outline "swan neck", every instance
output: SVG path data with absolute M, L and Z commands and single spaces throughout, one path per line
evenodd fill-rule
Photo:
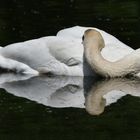
M 91 66 L 95 71 L 96 72 L 106 77 L 108 77 L 108 72 L 110 71 L 109 67 L 110 69 L 112 62 L 109 62 L 105 60 L 101 54 L 101 50 L 97 47 L 94 47 L 94 51 L 90 46 L 89 49 L 86 51 L 88 51 L 87 53 L 88 61 Z
M 89 43 L 85 44 L 85 56 L 88 62 L 91 66 L 94 71 L 101 75 L 105 77 L 118 77 L 122 76 L 120 77 L 127 75 L 127 74 L 131 74 L 137 71 L 136 63 L 135 65 L 135 63 L 137 58 L 134 58 L 134 56 L 130 55 L 123 58 L 115 62 L 111 62 L 103 58 L 103 56 L 101 54 L 101 50 L 99 46 L 101 44 L 95 43 Z M 139 71 L 140 69 L 140 68 L 138 68 Z

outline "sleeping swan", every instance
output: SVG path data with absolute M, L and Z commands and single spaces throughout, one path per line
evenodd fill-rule
M 84 27 L 77 26 L 69 28 L 59 31 L 56 36 L 50 36 L 18 43 L 11 44 L 4 47 L 4 48 L 0 47 L 0 67 L 3 68 L 13 70 L 20 73 L 32 74 L 37 75 L 41 73 L 51 73 L 57 75 L 83 76 L 89 76 L 94 75 L 94 71 L 88 67 L 83 58 L 84 47 L 83 46 L 82 41 L 82 37 L 84 33 L 87 29 L 92 29 L 89 27 Z M 128 46 L 124 44 L 113 36 L 103 31 L 96 28 L 91 28 L 97 30 L 102 36 L 105 42 L 105 47 L 101 52 L 104 58 L 110 61 L 115 61 L 120 59 L 134 51 L 133 49 Z

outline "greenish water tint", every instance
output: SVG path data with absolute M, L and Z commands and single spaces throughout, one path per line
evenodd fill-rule
M 104 112 L 98 116 L 89 115 L 84 108 L 57 108 L 46 106 L 42 104 L 24 97 L 18 97 L 8 93 L 3 87 L 0 91 L 0 140 L 25 139 L 46 139 L 50 140 L 61 139 L 77 139 L 114 140 L 140 140 L 140 98 L 128 95 L 121 98 L 118 102 L 106 107 Z M 139 27 L 140 23 L 139 18 L 139 11 L 140 5 L 139 0 L 108 0 L 104 1 L 98 0 L 49 0 L 32 0 L 28 1 L 24 0 L 0 0 L 0 47 L 8 44 L 31 39 L 50 35 L 54 35 L 61 29 L 76 25 L 97 27 L 110 33 L 115 36 L 128 45 L 134 48 L 139 48 L 139 38 L 140 34 Z

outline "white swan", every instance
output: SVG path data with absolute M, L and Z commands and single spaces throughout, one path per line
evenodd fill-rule
M 127 55 L 124 57 L 118 60 L 119 61 L 111 62 L 102 57 L 101 51 L 105 46 L 104 40 L 101 34 L 97 31 L 93 29 L 89 29 L 85 31 L 83 45 L 84 43 L 85 52 L 84 50 L 85 56 L 86 58 L 89 63 L 93 69 L 94 70 L 101 75 L 107 77 L 117 77 L 124 76 L 128 74 L 130 74 L 134 75 L 139 73 L 140 71 L 140 49 L 138 49 L 132 53 Z
M 58 32 L 56 36 L 43 37 L 38 39 L 31 40 L 19 43 L 12 44 L 4 47 L 5 48 L 0 48 L 0 67 L 15 70 L 18 72 L 27 73 L 38 75 L 40 73 L 46 73 L 50 72 L 57 75 L 62 75 L 81 76 L 94 75 L 94 72 L 90 70 L 89 69 L 86 64 L 83 60 L 83 55 L 84 49 L 82 43 L 82 37 L 85 31 L 86 30 L 90 28 L 91 27 L 84 27 L 76 26 L 74 27 L 65 29 Z M 121 42 L 117 39 L 111 35 L 103 31 L 96 28 L 92 28 L 100 32 L 103 37 L 105 41 L 105 47 L 102 51 L 102 55 L 108 60 L 111 61 L 115 61 L 119 59 L 130 53 L 134 50 Z

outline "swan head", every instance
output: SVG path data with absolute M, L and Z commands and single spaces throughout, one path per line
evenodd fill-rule
M 96 48 L 100 50 L 100 51 L 105 47 L 104 40 L 102 36 L 99 31 L 98 31 L 94 29 L 89 29 L 85 31 L 83 37 L 82 36 L 83 43 L 85 50 L 87 47 L 91 47 L 91 45 L 93 49 Z

